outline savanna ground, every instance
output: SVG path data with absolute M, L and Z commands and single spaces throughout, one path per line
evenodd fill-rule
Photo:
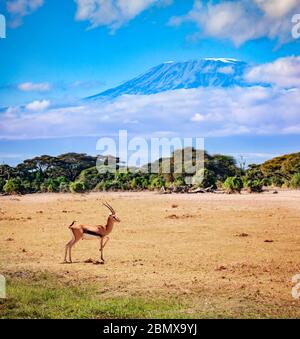
M 293 299 L 291 293 L 293 276 L 300 273 L 300 191 L 280 191 L 278 195 L 273 193 L 230 195 L 209 194 L 187 195 L 162 195 L 155 193 L 93 193 L 85 195 L 59 194 L 38 194 L 19 197 L 8 196 L 0 198 L 0 271 L 7 279 L 7 300 L 0 300 L 0 317 L 5 318 L 223 318 L 300 318 L 300 300 Z M 122 222 L 115 225 L 104 253 L 106 261 L 105 266 L 86 262 L 88 258 L 99 259 L 99 241 L 81 241 L 73 249 L 73 264 L 63 264 L 64 246 L 71 236 L 67 226 L 74 220 L 95 225 L 105 223 L 108 210 L 101 204 L 105 200 L 112 204 Z

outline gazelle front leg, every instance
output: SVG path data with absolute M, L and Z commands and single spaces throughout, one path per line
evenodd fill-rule
M 82 237 L 83 236 L 79 236 L 77 237 L 75 236 L 73 240 L 70 242 L 69 249 L 69 262 L 72 263 L 72 256 L 71 254 L 72 248 Z
M 69 263 L 72 263 L 72 259 L 71 252 L 72 248 L 74 245 L 76 241 L 74 240 L 76 239 L 72 240 L 69 246 Z
M 109 239 L 109 237 L 105 236 L 106 237 L 102 237 L 100 241 L 100 245 L 101 259 L 102 262 L 105 262 L 103 255 L 103 250 L 107 243 Z
M 66 245 L 65 248 L 65 252 L 64 263 L 68 263 L 67 259 L 67 255 L 70 249 L 70 247 L 74 241 L 74 239 L 70 240 Z

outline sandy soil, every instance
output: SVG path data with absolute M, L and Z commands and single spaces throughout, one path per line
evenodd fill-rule
M 182 296 L 190 302 L 191 311 L 224 312 L 229 315 L 300 317 L 300 300 L 293 299 L 291 295 L 292 284 L 291 279 L 295 274 L 300 274 L 300 191 L 283 191 L 278 194 L 266 193 L 258 195 L 243 194 L 239 195 L 200 194 L 196 195 L 162 195 L 155 193 L 94 193 L 86 195 L 56 194 L 38 194 L 19 197 L 0 197 L 0 248 L 1 268 L 2 272 L 37 271 L 46 270 L 57 273 L 63 277 L 98 284 L 106 296 L 132 295 L 169 297 Z M 107 261 L 104 266 L 84 263 L 87 258 L 99 259 L 99 241 L 81 241 L 73 248 L 73 265 L 62 264 L 65 243 L 70 239 L 69 224 L 74 220 L 93 225 L 106 223 L 107 209 L 101 205 L 105 199 L 113 205 L 122 221 L 115 226 L 104 254 Z

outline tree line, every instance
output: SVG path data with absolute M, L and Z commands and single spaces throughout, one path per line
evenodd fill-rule
M 200 188 L 221 188 L 229 193 L 236 192 L 246 189 L 250 192 L 261 192 L 264 186 L 300 188 L 300 153 L 296 153 L 274 158 L 260 165 L 255 164 L 249 165 L 246 169 L 243 163 L 238 164 L 233 157 L 219 154 L 213 155 L 204 152 L 204 168 L 191 174 L 187 167 L 196 165 L 196 150 L 192 150 L 192 156 L 189 162 L 184 163 L 182 173 L 177 173 L 176 152 L 181 152 L 185 150 L 177 150 L 168 158 L 162 158 L 157 161 L 158 171 L 155 175 L 147 170 L 153 163 L 140 168 L 125 168 L 117 158 L 113 158 L 116 165 L 116 170 L 113 174 L 107 168 L 109 158 L 104 156 L 96 157 L 85 154 L 69 153 L 56 156 L 45 155 L 26 160 L 14 167 L 4 164 L 0 166 L 0 194 L 22 194 L 42 192 L 69 192 L 78 193 L 92 191 L 162 190 L 179 191 L 187 187 Z M 166 164 L 170 165 L 170 171 L 165 174 L 163 170 Z M 186 183 L 186 177 L 190 177 L 189 184 Z

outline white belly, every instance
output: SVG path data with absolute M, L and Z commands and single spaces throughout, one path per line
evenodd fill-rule
M 84 234 L 82 238 L 84 240 L 100 240 L 100 237 L 92 235 L 86 234 Z

